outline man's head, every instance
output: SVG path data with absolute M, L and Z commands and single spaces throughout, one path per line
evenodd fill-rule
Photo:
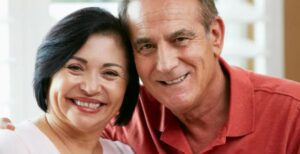
M 218 11 L 215 5 L 215 4 L 214 0 L 198 0 L 199 5 L 199 13 L 202 25 L 204 25 L 205 29 L 208 30 L 211 22 L 214 18 L 214 17 L 218 15 Z M 123 0 L 120 6 L 119 15 L 119 16 L 123 23 L 127 23 L 128 18 L 127 14 L 128 6 L 130 2 L 137 1 L 135 0 Z
M 130 33 L 130 37 L 133 47 L 135 60 L 138 72 L 146 88 L 155 98 L 174 112 L 188 112 L 191 108 L 195 108 L 207 95 L 210 90 L 217 87 L 211 85 L 215 82 L 219 69 L 218 59 L 223 45 L 224 27 L 222 19 L 218 16 L 213 1 L 184 0 L 134 0 L 129 2 L 123 11 L 122 21 L 127 26 Z

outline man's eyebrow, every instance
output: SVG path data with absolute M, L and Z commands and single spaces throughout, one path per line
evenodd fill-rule
M 135 42 L 136 45 L 147 43 L 151 42 L 152 41 L 148 38 L 142 37 L 143 38 L 138 38 Z
M 74 56 L 70 58 L 73 59 L 74 59 L 83 63 L 88 63 L 88 61 L 84 59 L 79 57 Z
M 187 36 L 194 37 L 196 34 L 194 32 L 184 29 L 180 29 L 180 30 L 173 32 L 170 36 L 170 38 L 175 38 L 179 36 Z

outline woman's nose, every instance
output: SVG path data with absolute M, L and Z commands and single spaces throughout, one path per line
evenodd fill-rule
M 100 79 L 98 79 L 98 77 L 94 75 L 90 75 L 86 77 L 85 77 L 82 82 L 80 86 L 81 90 L 82 90 L 86 93 L 85 94 L 90 96 L 92 95 L 96 95 L 101 92 L 101 88 L 102 88 Z

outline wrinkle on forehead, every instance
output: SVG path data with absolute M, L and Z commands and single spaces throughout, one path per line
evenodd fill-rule
M 131 41 L 137 41 L 137 39 L 145 38 L 153 40 L 157 39 L 161 37 L 169 38 L 170 35 L 177 31 L 181 29 L 185 29 L 194 32 L 198 38 L 203 29 L 200 21 L 201 15 L 197 14 L 199 6 L 197 1 L 186 0 L 137 0 L 131 2 L 128 8 L 129 23 L 131 36 Z M 161 1 L 161 4 L 157 3 Z
M 194 6 L 195 4 L 191 3 L 189 3 L 183 7 L 180 3 L 182 3 L 182 0 L 177 1 L 171 0 L 139 0 L 135 0 L 130 3 L 128 7 L 128 14 L 130 21 L 134 22 L 135 25 L 139 27 L 139 25 L 144 24 L 142 23 L 146 21 L 149 22 L 154 22 L 175 20 L 179 17 L 178 14 L 181 14 L 186 15 L 187 18 L 195 15 L 197 11 L 200 11 Z

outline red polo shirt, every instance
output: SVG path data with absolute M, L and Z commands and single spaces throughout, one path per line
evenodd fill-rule
M 227 123 L 214 141 L 200 153 L 219 154 L 234 154 L 238 153 L 245 154 L 300 154 L 300 84 L 292 81 L 275 78 L 256 74 L 242 69 L 230 66 L 220 59 L 221 65 L 228 74 L 230 79 L 230 104 L 229 119 Z M 142 87 L 140 94 L 140 98 L 131 122 L 127 126 L 119 127 L 109 124 L 104 132 L 104 137 L 114 140 L 119 140 L 130 145 L 137 154 L 188 154 L 192 153 L 190 147 L 177 119 L 171 112 L 158 102 Z

